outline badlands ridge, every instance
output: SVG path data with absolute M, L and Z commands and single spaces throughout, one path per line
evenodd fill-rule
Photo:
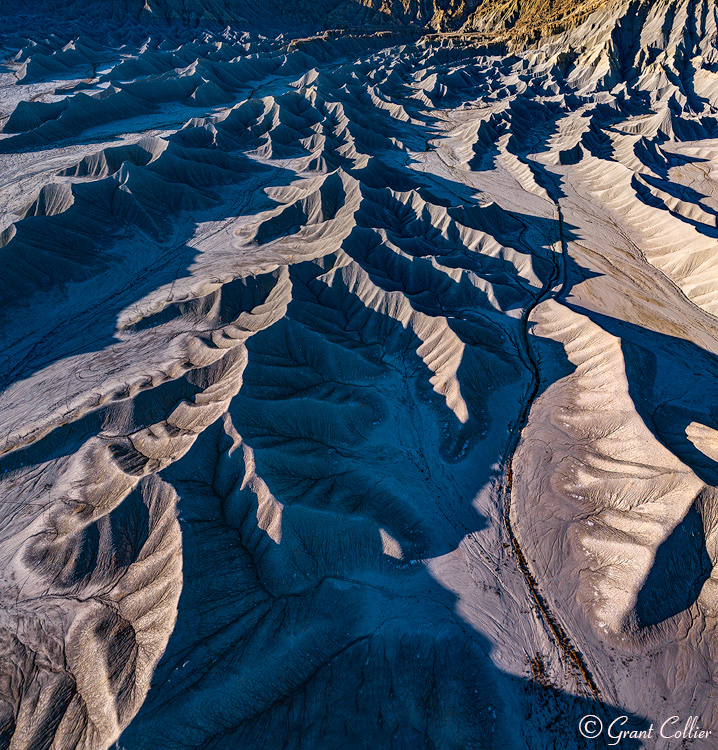
M 0 749 L 289 749 L 598 748 L 577 731 L 582 715 L 629 716 L 635 730 L 680 714 L 718 732 L 718 376 L 718 7 L 713 0 L 449 4 L 301 4 L 297 6 L 159 1 L 86 4 L 82 2 L 17 4 L 3 32 L 0 74 L 0 483 Z

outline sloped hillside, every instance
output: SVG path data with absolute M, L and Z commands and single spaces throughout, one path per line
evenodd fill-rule
M 476 7 L 250 4 L 129 2 L 17 6 L 3 33 L 0 104 L 0 747 L 15 750 L 365 750 L 534 750 L 599 748 L 578 731 L 581 716 L 630 717 L 635 732 L 679 714 L 718 727 L 718 40 L 716 3 L 705 0 L 593 3 L 483 3 Z

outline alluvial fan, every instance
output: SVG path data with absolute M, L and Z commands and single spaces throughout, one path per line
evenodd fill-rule
M 672 716 L 718 734 L 718 573 L 718 187 L 718 6 L 714 0 L 498 1 L 426 6 L 422 3 L 260 3 L 178 0 L 75 2 L 14 7 L 0 40 L 0 339 L 0 749 L 247 750 L 581 748 L 601 745 L 580 720 L 589 714 L 626 732 L 620 747 L 637 748 Z

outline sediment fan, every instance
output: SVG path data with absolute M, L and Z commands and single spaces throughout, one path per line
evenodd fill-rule
M 630 715 L 635 732 L 675 715 L 717 728 L 718 386 L 718 61 L 715 1 L 425 4 L 300 6 L 129 0 L 125 3 L 64 4 L 21 6 L 7 19 L 0 72 L 0 382 L 0 749 L 210 748 L 584 748 L 579 718 Z

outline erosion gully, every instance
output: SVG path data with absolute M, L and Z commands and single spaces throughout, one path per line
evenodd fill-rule
M 553 271 L 540 293 L 527 308 L 522 317 L 519 329 L 519 343 L 526 363 L 532 374 L 532 387 L 511 433 L 507 452 L 508 456 L 505 473 L 506 480 L 502 488 L 503 513 L 504 525 L 519 569 L 523 576 L 530 594 L 542 619 L 556 642 L 560 651 L 572 666 L 584 684 L 586 693 L 600 699 L 600 691 L 581 653 L 573 644 L 558 619 L 551 611 L 548 603 L 542 594 L 515 532 L 510 518 L 514 471 L 514 457 L 529 419 L 530 412 L 541 386 L 539 366 L 531 351 L 528 329 L 531 313 L 544 301 L 561 296 L 566 284 L 565 258 L 567 250 L 561 209 L 557 202 L 557 217 L 561 252 L 559 261 L 553 256 Z M 558 281 L 562 282 L 558 290 L 553 290 Z

